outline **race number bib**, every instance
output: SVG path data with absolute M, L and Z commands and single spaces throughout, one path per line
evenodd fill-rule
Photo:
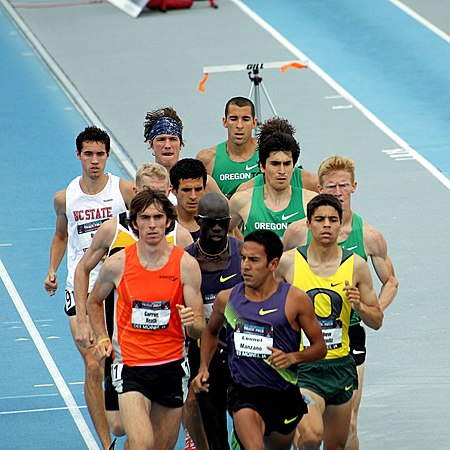
M 342 347 L 342 320 L 322 319 L 317 319 L 321 327 L 324 340 L 326 344 L 328 350 L 335 349 Z M 310 346 L 310 342 L 302 330 L 302 341 L 305 348 Z
M 210 317 L 212 312 L 215 299 L 217 295 L 217 293 L 212 294 L 204 295 L 203 300 L 203 305 L 204 315 L 207 323 Z
M 166 329 L 168 326 L 171 314 L 170 305 L 170 301 L 146 302 L 134 300 L 132 304 L 132 327 L 137 329 L 150 330 Z
M 78 239 L 84 252 L 86 252 L 92 241 L 94 235 L 103 222 L 104 222 L 108 219 L 98 220 L 91 222 L 77 225 Z
M 244 323 L 237 323 L 234 334 L 234 342 L 236 354 L 237 356 L 259 358 L 267 358 L 272 352 L 266 347 L 273 346 L 273 327 L 269 325 L 255 325 Z

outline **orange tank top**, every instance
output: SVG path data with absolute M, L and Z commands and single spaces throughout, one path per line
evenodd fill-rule
M 185 335 L 176 304 L 184 304 L 180 265 L 184 250 L 175 246 L 173 247 L 168 261 L 165 266 L 158 270 L 150 271 L 142 266 L 138 257 L 136 243 L 125 248 L 125 265 L 123 274 L 117 289 L 115 308 L 116 316 L 113 339 L 115 358 L 115 363 L 122 363 L 129 366 L 152 365 L 158 365 L 180 359 L 185 355 Z

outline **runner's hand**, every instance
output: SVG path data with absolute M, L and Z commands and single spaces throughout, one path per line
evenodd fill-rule
M 58 287 L 58 283 L 56 273 L 54 272 L 49 272 L 44 282 L 44 287 L 49 296 L 54 296 L 56 291 Z

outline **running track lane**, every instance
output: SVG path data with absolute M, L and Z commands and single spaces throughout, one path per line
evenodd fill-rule
M 279 0 L 275 2 L 268 0 L 231 0 L 235 3 L 246 5 L 279 32 L 376 116 L 450 180 L 450 172 L 450 44 L 405 13 L 387 0 L 323 0 L 319 2 L 314 0 Z
M 48 265 L 49 248 L 54 230 L 53 193 L 65 187 L 72 178 L 79 174 L 80 164 L 75 154 L 75 136 L 86 126 L 86 122 L 18 30 L 0 8 L 0 53 L 2 58 L 0 119 L 1 187 L 0 244 L 0 294 L 2 301 L 0 328 L 3 373 L 0 391 L 0 421 L 2 425 L 2 448 L 26 450 L 31 448 L 62 449 L 98 448 L 89 416 L 84 406 L 83 383 L 84 378 L 82 361 L 72 342 L 67 320 L 63 312 L 63 291 L 65 276 L 64 261 L 59 272 L 60 290 L 52 300 L 43 291 L 43 282 Z M 118 165 L 110 158 L 108 169 L 123 177 Z

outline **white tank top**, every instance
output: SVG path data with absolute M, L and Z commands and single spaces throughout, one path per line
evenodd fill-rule
M 68 186 L 66 190 L 66 213 L 68 224 L 67 265 L 68 273 L 66 284 L 66 290 L 73 291 L 75 269 L 79 261 L 89 246 L 95 233 L 102 223 L 111 218 L 126 210 L 126 206 L 120 191 L 120 178 L 108 173 L 109 180 L 102 191 L 94 195 L 89 195 L 83 192 L 80 186 L 81 177 L 75 178 Z M 97 277 L 102 263 L 102 261 L 90 272 L 89 289 L 90 292 Z

